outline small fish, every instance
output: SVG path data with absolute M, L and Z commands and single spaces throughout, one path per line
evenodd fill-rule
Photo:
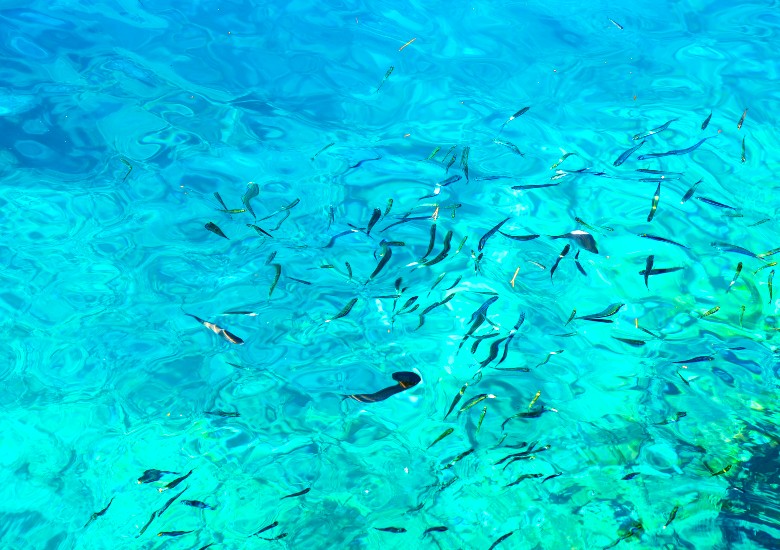
M 524 157 L 524 155 L 516 145 L 510 142 L 502 140 L 494 139 L 494 143 L 504 146 L 508 148 L 513 152 L 519 156 Z
M 489 548 L 488 550 L 492 550 L 495 548 L 502 542 L 512 535 L 513 535 L 514 531 L 511 531 L 501 536 L 497 539 L 493 543 Z
M 186 313 L 184 314 L 193 318 L 207 328 L 216 334 L 221 336 L 231 343 L 239 345 L 243 345 L 244 341 L 239 337 L 220 327 L 214 324 L 204 320 L 196 316 L 191 314 Z
M 646 267 L 644 271 L 644 281 L 648 290 L 649 290 L 649 275 L 652 269 L 654 262 L 654 255 L 649 255 L 646 260 Z
M 223 411 L 219 410 L 217 411 L 205 411 L 204 413 L 209 415 L 222 417 L 223 418 L 233 418 L 240 417 L 240 413 L 236 412 Z
M 575 317 L 577 310 L 575 309 L 577 308 L 573 309 L 567 321 L 564 326 L 568 325 Z
M 144 484 L 154 482 L 159 480 L 165 475 L 171 474 L 172 475 L 179 475 L 178 472 L 155 470 L 157 469 L 152 469 L 148 470 L 145 470 L 141 477 L 138 478 L 137 483 L 140 484 Z
M 146 531 L 153 521 L 157 516 L 157 512 L 153 512 L 148 522 L 144 525 L 139 533 L 136 537 L 137 538 L 144 534 L 145 530 Z
M 228 209 L 225 203 L 218 192 L 214 192 L 213 195 L 217 201 L 218 201 L 225 211 L 229 210 Z
M 441 149 L 442 148 L 437 146 L 432 152 L 426 159 L 427 160 L 432 160 Z
M 560 183 L 557 183 L 553 184 L 548 184 L 526 185 L 522 185 L 512 186 L 511 189 L 516 190 L 534 189 L 541 188 L 551 187 L 560 185 Z
M 392 533 L 397 534 L 404 533 L 408 531 L 404 528 L 392 527 L 385 527 L 383 528 L 374 528 L 375 530 Z
M 546 477 L 541 483 L 543 483 L 549 480 L 560 476 L 563 475 L 563 472 L 559 472 L 557 473 L 556 473 Z
M 743 263 L 739 262 L 737 266 L 736 271 L 725 293 L 729 293 L 732 287 L 735 283 L 740 274 L 743 267 Z
M 732 467 L 732 465 L 728 465 L 721 470 L 720 470 L 711 474 L 712 477 L 722 475 L 728 472 Z
M 280 540 L 288 536 L 288 533 L 283 533 L 275 537 L 271 538 L 259 537 L 260 538 L 267 541 L 275 541 Z
M 413 372 L 402 371 L 393 373 L 392 377 L 398 384 L 386 388 L 372 394 L 357 394 L 345 395 L 344 399 L 350 398 L 362 403 L 370 403 L 382 401 L 398 393 L 402 392 L 415 386 L 421 381 L 421 377 Z
M 178 485 L 183 481 L 187 479 L 193 472 L 191 469 L 186 475 L 177 478 L 158 490 L 161 493 L 167 490 L 175 488 Z
M 426 450 L 431 448 L 434 445 L 440 441 L 454 432 L 454 428 L 448 428 L 429 445 L 426 449 Z
M 714 136 L 710 136 L 702 139 L 698 142 L 692 146 L 684 149 L 676 150 L 669 151 L 661 153 L 650 153 L 642 155 L 636 158 L 639 160 L 644 160 L 652 158 L 658 158 L 667 156 L 678 155 L 678 156 L 688 154 L 694 151 L 700 147 L 705 141 L 709 139 Z
M 369 221 L 366 230 L 366 234 L 369 235 L 371 231 L 374 226 L 379 220 L 382 215 L 382 211 L 375 208 Z
M 541 395 L 541 391 L 537 391 L 534 397 L 530 403 L 528 407 L 529 410 L 532 409 L 533 405 L 537 402 Z
M 637 145 L 625 151 L 614 161 L 613 165 L 617 167 L 621 165 L 636 151 L 643 146 L 647 142 L 644 140 Z
M 390 66 L 380 84 L 374 93 L 378 93 L 381 88 L 385 82 L 389 77 L 393 71 L 394 70 L 394 66 Z
M 780 252 L 780 248 L 776 248 L 757 255 L 758 258 L 762 258 L 762 259 L 776 254 Z
M 307 488 L 303 490 L 292 494 L 291 494 L 281 497 L 280 500 L 297 497 L 304 495 L 311 491 L 311 488 Z
M 269 293 L 268 295 L 270 299 L 273 293 L 273 292 L 276 287 L 281 275 L 282 268 L 280 264 L 276 263 L 269 263 L 267 264 L 274 268 L 275 272 L 274 277 L 271 284 L 269 288 Z
M 551 269 L 551 282 L 556 269 L 562 259 L 567 255 L 570 250 L 570 245 L 566 244 Z
M 741 254 L 746 255 L 757 259 L 758 255 L 740 246 L 727 243 L 717 242 L 711 242 L 711 246 L 712 246 L 724 252 L 732 252 Z
M 398 51 L 400 52 L 401 51 L 406 47 L 413 43 L 417 38 L 415 37 L 413 38 L 400 47 Z
M 575 259 L 575 264 L 578 270 L 585 276 L 587 276 L 587 274 L 584 269 L 580 263 L 578 259 L 581 251 L 579 250 L 578 250 L 575 256 L 574 261 Z
M 689 188 L 688 190 L 683 196 L 680 204 L 683 204 L 692 197 L 700 183 L 704 180 L 700 179 Z
M 256 536 L 279 525 L 278 521 L 274 521 L 274 522 L 262 528 L 256 532 L 249 536 Z
M 392 249 L 388 241 L 383 240 L 379 243 L 382 249 L 382 255 L 376 267 L 369 277 L 369 281 L 373 280 L 382 270 L 386 265 L 389 261 L 392 256 Z
M 656 190 L 653 197 L 650 211 L 647 218 L 647 222 L 651 222 L 654 216 L 657 209 L 660 196 L 661 185 L 659 181 Z
M 326 320 L 326 322 L 330 322 L 344 317 L 348 315 L 358 300 L 358 298 L 352 298 L 344 307 L 344 308 L 330 319 Z
M 552 165 L 550 169 L 554 169 L 556 168 L 565 160 L 570 156 L 574 155 L 578 155 L 577 153 L 573 152 L 569 153 L 565 153 L 557 162 Z
M 720 306 L 716 306 L 703 313 L 699 316 L 700 319 L 714 314 L 718 312 L 720 310 Z
M 624 27 L 615 21 L 610 18 L 608 18 L 609 21 L 615 25 L 618 29 L 623 30 L 624 30 Z
M 663 527 L 665 529 L 676 517 L 677 513 L 679 509 L 679 506 L 675 505 L 670 514 L 666 522 Z
M 230 240 L 222 231 L 217 225 L 212 222 L 209 222 L 205 224 L 205 228 L 209 231 L 213 233 L 226 239 Z
M 345 172 L 351 170 L 356 169 L 366 162 L 375 161 L 381 160 L 382 158 L 380 155 L 379 157 L 364 159 L 349 167 Z
M 445 526 L 434 526 L 436 527 L 431 527 L 425 530 L 423 534 L 423 536 L 434 532 L 445 532 L 449 529 Z
M 673 122 L 679 119 L 675 118 L 654 129 L 648 131 L 642 134 L 638 134 L 633 137 L 633 140 L 639 140 L 644 138 L 658 133 L 667 129 L 669 125 Z
M 502 124 L 501 129 L 507 124 L 513 120 L 526 113 L 530 108 L 529 106 L 522 108 L 516 112 L 511 116 Z
M 500 234 L 510 239 L 518 241 L 526 241 L 533 240 L 541 236 L 537 234 L 525 235 L 513 235 L 509 234 L 499 231 Z
M 670 240 L 663 237 L 656 236 L 644 233 L 637 235 L 640 237 L 646 238 L 678 246 L 682 248 L 688 249 L 690 248 L 675 241 Z
M 486 244 L 487 240 L 495 234 L 505 223 L 511 219 L 508 217 L 496 225 L 483 235 L 479 242 L 478 247 L 478 251 L 482 251 Z
M 176 537 L 195 532 L 193 531 L 195 530 L 191 530 L 189 531 L 166 531 L 160 532 L 156 535 L 159 537 L 167 536 L 168 537 Z
M 195 508 L 211 510 L 215 510 L 215 508 L 201 501 L 191 500 L 183 500 L 179 502 L 184 505 L 190 506 Z
M 748 227 L 752 227 L 755 226 L 760 225 L 769 221 L 771 221 L 771 218 L 766 218 L 759 220 L 760 221 L 748 225 Z
M 455 162 L 457 157 L 457 153 L 454 153 L 447 164 L 445 172 L 448 173 L 448 172 L 451 167 Z
M 622 338 L 613 336 L 613 338 L 634 347 L 640 347 L 646 345 L 646 342 L 641 340 L 633 339 Z
M 458 417 L 462 413 L 468 410 L 477 404 L 486 399 L 491 398 L 491 399 L 497 397 L 492 394 L 480 394 L 468 400 L 460 410 L 459 408 Z
M 246 226 L 251 228 L 255 230 L 258 234 L 259 235 L 264 235 L 273 238 L 273 236 L 258 226 L 251 224 L 246 224 Z
M 767 282 L 769 294 L 769 303 L 771 304 L 773 300 L 773 279 L 775 271 L 774 268 L 769 274 Z
M 544 475 L 539 473 L 536 473 L 532 474 L 525 474 L 520 476 L 514 481 L 504 486 L 508 487 L 516 485 L 527 479 L 529 479 L 538 478 L 543 476 Z
M 745 139 L 747 138 L 743 137 L 742 143 L 741 154 L 741 162 L 744 163 L 746 162 L 746 158 Z
M 549 352 L 545 359 L 540 363 L 534 366 L 537 367 L 542 366 L 548 363 L 552 356 L 559 354 L 564 352 L 566 350 L 556 350 L 558 351 Z
M 463 170 L 466 179 L 466 183 L 470 182 L 469 181 L 469 175 L 468 162 L 470 147 L 466 146 L 463 150 L 461 157 L 461 166 Z
M 743 325 L 743 319 L 746 308 L 746 306 L 745 305 L 741 305 L 740 320 L 740 325 L 741 329 Z
M 469 384 L 467 381 L 461 388 L 458 393 L 454 398 L 450 407 L 448 411 L 445 415 L 444 419 L 446 419 L 453 410 L 464 394 Z
M 97 512 L 92 513 L 89 520 L 84 526 L 85 529 L 88 526 L 99 517 L 103 516 L 107 511 L 111 505 L 115 497 L 112 497 L 108 504 L 107 504 L 105 508 Z
M 163 507 L 156 512 L 157 517 L 161 517 L 164 512 L 179 498 L 181 497 L 184 492 L 189 488 L 185 487 L 182 491 L 170 498 Z
M 472 448 L 460 454 L 454 458 L 441 469 L 446 470 L 452 467 L 453 465 L 474 452 L 476 451 Z
M 638 472 L 632 472 L 628 474 L 621 478 L 623 480 L 630 480 L 636 477 L 641 474 Z
M 674 361 L 673 364 L 686 364 L 699 362 L 712 361 L 714 360 L 714 356 L 710 355 L 708 356 L 698 356 L 688 359 L 681 361 Z
M 255 214 L 250 204 L 251 199 L 257 197 L 259 194 L 259 187 L 257 183 L 253 182 L 249 182 L 247 185 L 247 189 L 242 197 L 242 202 L 247 210 L 256 218 Z
M 475 431 L 475 436 L 479 433 L 481 426 L 486 415 L 487 410 L 487 406 L 486 405 L 483 409 L 478 421 L 477 424 Z
M 680 372 L 678 371 L 675 372 L 679 375 L 678 376 L 683 382 L 686 386 L 690 386 L 690 384 L 688 380 L 684 378 Z
M 612 316 L 619 312 L 621 308 L 626 304 L 623 303 L 615 303 L 611 304 L 601 312 L 584 316 L 578 317 L 575 319 L 582 319 L 589 320 L 600 319 Z
M 740 130 L 745 120 L 747 112 L 748 112 L 748 108 L 745 108 L 739 121 L 737 127 L 738 130 Z
M 705 197 L 696 197 L 696 199 L 711 205 L 722 208 L 734 210 L 739 210 L 732 206 L 722 203 L 716 201 Z
M 647 272 L 648 275 L 655 275 L 671 273 L 685 269 L 684 267 L 680 266 L 679 267 L 665 268 L 660 268 L 652 269 Z M 646 269 L 639 272 L 640 275 L 646 275 Z
M 707 117 L 703 122 L 701 126 L 701 130 L 702 130 L 706 129 L 710 121 L 712 116 L 712 112 L 710 112 L 710 113 Z

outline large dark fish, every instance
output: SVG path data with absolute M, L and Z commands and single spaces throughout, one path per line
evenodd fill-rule
M 415 386 L 421 381 L 420 376 L 413 372 L 404 371 L 392 373 L 392 378 L 399 383 L 372 394 L 357 394 L 347 395 L 343 398 L 350 398 L 363 403 L 369 403 L 382 401 L 392 396 Z

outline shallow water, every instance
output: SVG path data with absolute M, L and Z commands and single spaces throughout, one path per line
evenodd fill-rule
M 390 3 L 386 2 L 120 2 L 2 2 L 0 12 L 0 204 L 3 330 L 0 453 L 0 539 L 5 549 L 252 548 L 273 544 L 293 548 L 487 548 L 509 533 L 495 548 L 772 548 L 780 545 L 780 510 L 777 503 L 778 294 L 769 295 L 773 256 L 754 257 L 780 246 L 777 216 L 779 2 L 597 2 Z M 398 371 L 415 371 L 423 381 L 381 402 L 362 403 L 342 396 L 373 393 L 391 385 Z M 160 493 L 175 475 L 148 484 L 135 481 L 149 468 L 193 474 L 175 488 Z M 248 181 L 260 184 L 251 213 L 219 213 L 218 192 L 229 209 L 241 209 Z M 496 296 L 475 336 L 498 336 L 461 343 L 479 306 Z M 556 236 L 580 229 L 595 236 L 598 255 Z M 612 164 L 642 134 L 674 119 L 619 167 Z M 216 508 L 200 510 L 175 501 L 140 534 L 150 517 L 186 486 L 181 499 L 201 500 Z M 667 171 L 652 222 L 647 220 L 657 182 L 640 168 Z M 521 242 L 495 233 L 479 251 L 480 238 L 505 218 L 503 233 L 541 237 Z M 604 322 L 568 318 L 600 313 L 612 304 L 625 304 Z M 640 155 L 685 149 L 710 137 L 692 153 L 639 160 Z M 385 240 L 403 242 L 376 275 Z M 685 268 L 642 280 L 649 254 L 656 268 Z M 441 262 L 432 263 L 451 230 L 451 249 Z M 371 231 L 343 232 L 366 228 L 376 208 L 383 214 Z M 671 239 L 689 248 L 637 236 L 644 233 Z M 445 420 L 453 399 L 468 381 L 463 398 Z M 700 179 L 693 198 L 681 204 L 682 195 Z M 572 249 L 550 273 L 567 242 Z M 481 393 L 491 396 L 459 413 Z M 454 295 L 423 318 L 421 311 Z M 194 531 L 177 537 L 156 536 L 170 531 Z M 231 344 L 219 328 L 245 341 Z M 433 224 L 436 240 L 424 261 Z M 228 239 L 204 229 L 215 223 Z M 185 312 L 215 325 L 213 332 Z M 449 427 L 454 433 L 428 448 Z

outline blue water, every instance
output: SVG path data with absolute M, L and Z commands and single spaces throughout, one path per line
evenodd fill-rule
M 222 548 L 608 548 L 780 548 L 778 492 L 778 292 L 772 285 L 778 237 L 778 149 L 780 2 L 671 2 L 177 2 L 119 0 L 112 2 L 0 2 L 0 306 L 4 315 L 0 368 L 0 547 L 11 549 Z M 576 229 L 591 234 L 599 252 L 565 236 Z M 695 151 L 639 160 L 639 156 L 687 149 L 708 137 Z M 392 377 L 399 371 L 421 381 L 403 388 Z M 139 483 L 146 470 L 170 471 L 155 481 Z M 644 140 L 644 145 L 616 167 L 616 158 Z M 504 225 L 480 246 L 480 239 L 507 217 Z M 245 207 L 250 181 L 260 192 Z M 214 509 L 187 506 L 183 500 L 202 501 Z M 671 121 L 665 130 L 632 140 Z M 389 386 L 399 391 L 367 397 Z M 477 310 L 493 297 L 484 317 Z M 682 197 L 700 179 L 691 199 Z

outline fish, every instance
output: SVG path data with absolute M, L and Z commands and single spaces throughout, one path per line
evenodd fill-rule
M 280 278 L 282 269 L 281 265 L 277 263 L 270 264 L 270 262 L 266 265 L 269 265 L 274 268 L 275 274 L 271 284 L 269 288 L 269 292 L 268 296 L 271 297 L 276 286 Z
M 176 537 L 195 532 L 193 531 L 195 530 L 191 530 L 189 531 L 166 531 L 160 532 L 156 535 L 159 537 L 167 536 L 168 537 Z
M 434 445 L 440 441 L 454 432 L 454 428 L 447 428 L 444 432 L 435 439 L 426 449 L 426 450 L 431 448 Z
M 440 262 L 447 257 L 448 253 L 450 249 L 453 233 L 451 230 L 446 233 L 444 238 L 442 251 L 435 257 L 421 264 L 421 265 L 428 266 L 434 265 Z
M 717 242 L 711 242 L 711 246 L 715 247 L 723 252 L 732 252 L 741 254 L 749 256 L 749 257 L 758 258 L 758 255 L 740 246 L 727 243 Z
M 740 325 L 741 329 L 743 325 L 743 319 L 746 308 L 746 306 L 745 305 L 741 305 L 740 312 Z
M 706 129 L 710 121 L 712 116 L 712 112 L 710 112 L 710 113 L 703 122 L 701 126 L 701 130 L 702 130 Z
M 769 221 L 771 221 L 771 218 L 766 218 L 759 220 L 760 221 L 748 225 L 748 227 L 752 227 L 755 226 L 760 225 Z
M 487 319 L 487 310 L 491 304 L 498 300 L 498 296 L 493 296 L 485 301 L 472 315 L 468 323 L 471 325 L 469 329 L 461 341 L 458 347 L 458 352 L 466 340 L 466 339 L 474 333 Z
M 680 361 L 674 361 L 673 364 L 686 364 L 700 362 L 713 361 L 715 356 L 709 355 L 707 356 L 698 356 L 688 359 Z
M 383 79 L 380 84 L 375 91 L 377 94 L 385 82 L 389 77 L 393 71 L 394 70 L 394 66 L 390 66 L 388 70 L 386 72 Z
M 676 517 L 677 513 L 679 509 L 679 506 L 675 505 L 670 514 L 666 522 L 663 527 L 665 529 Z
M 506 147 L 519 156 L 524 157 L 524 155 L 516 145 L 510 142 L 502 140 L 494 139 L 494 143 L 501 145 Z
M 683 155 L 688 154 L 694 151 L 700 147 L 704 142 L 714 136 L 710 136 L 702 139 L 698 142 L 692 146 L 684 149 L 676 150 L 669 151 L 661 153 L 650 153 L 642 155 L 636 158 L 639 160 L 644 160 L 652 158 L 658 158 L 667 156 L 678 155 Z
M 172 475 L 179 475 L 178 472 L 155 470 L 157 469 L 150 469 L 144 471 L 141 477 L 138 478 L 137 483 L 140 484 L 144 484 L 154 482 L 159 480 L 165 475 L 171 474 Z
M 556 350 L 558 351 L 549 352 L 545 359 L 540 363 L 534 366 L 537 367 L 542 366 L 549 362 L 550 358 L 553 356 L 564 352 L 564 350 Z
M 587 274 L 582 266 L 578 260 L 581 250 L 578 250 L 575 256 L 574 261 L 575 259 L 575 264 L 578 270 L 585 276 L 587 276 Z
M 240 417 L 240 413 L 236 412 L 223 411 L 220 410 L 216 411 L 204 411 L 205 414 L 222 417 L 223 418 L 233 418 Z
M 257 183 L 253 182 L 249 182 L 247 185 L 247 189 L 242 197 L 242 202 L 247 210 L 251 213 L 254 218 L 257 218 L 250 204 L 251 199 L 257 197 L 259 194 L 259 187 Z
M 260 227 L 253 224 L 246 224 L 246 226 L 255 230 L 258 234 L 259 235 L 264 235 L 273 238 L 273 236 L 272 235 L 261 228 Z
M 621 478 L 623 480 L 630 480 L 636 477 L 641 474 L 638 472 L 632 472 L 628 474 Z
M 457 153 L 454 153 L 450 159 L 446 167 L 445 173 L 449 173 L 448 172 L 451 167 L 455 162 L 457 157 Z
M 612 164 L 617 167 L 621 165 L 636 151 L 643 146 L 647 142 L 644 140 L 637 145 L 623 152 Z
M 699 316 L 700 319 L 714 314 L 718 312 L 720 310 L 720 306 L 716 306 L 703 313 Z
M 536 473 L 532 474 L 525 474 L 520 476 L 514 481 L 510 483 L 505 485 L 504 487 L 508 487 L 513 486 L 518 484 L 526 479 L 529 479 L 538 478 L 543 476 L 544 475 L 539 473 Z
M 342 396 L 345 399 L 349 398 L 362 403 L 370 403 L 382 401 L 398 393 L 402 392 L 415 386 L 421 381 L 421 377 L 413 372 L 402 371 L 393 373 L 392 377 L 398 384 L 389 387 L 372 394 L 354 394 Z
M 520 190 L 531 189 L 551 187 L 560 185 L 560 183 L 557 183 L 553 184 L 548 184 L 526 185 L 522 185 L 512 186 L 511 189 L 516 190 Z
M 717 207 L 734 210 L 739 210 L 732 206 L 722 203 L 716 201 L 705 197 L 695 197 L 699 200 L 706 203 Z
M 728 465 L 722 469 L 716 472 L 711 473 L 712 478 L 713 477 L 722 475 L 728 472 L 733 467 L 730 464 Z
M 624 27 L 615 21 L 608 17 L 608 20 L 615 25 L 618 29 L 623 30 L 624 30 Z
M 568 325 L 575 317 L 577 310 L 575 309 L 577 308 L 573 309 L 567 321 L 564 326 Z
M 558 472 L 556 473 L 546 477 L 545 478 L 541 483 L 543 483 L 549 480 L 559 476 L 563 475 L 563 472 Z
M 259 537 L 260 538 L 267 541 L 273 541 L 280 540 L 288 536 L 288 533 L 283 533 L 275 537 L 271 538 Z
M 435 224 L 431 224 L 430 234 L 428 247 L 426 251 L 419 261 L 422 262 L 425 260 L 432 251 L 435 244 L 436 228 L 437 224 L 433 223 Z
M 486 243 L 505 223 L 512 218 L 507 217 L 492 228 L 482 236 L 478 244 L 478 251 L 482 251 L 485 247 Z
M 638 235 L 639 237 L 646 238 L 674 245 L 686 249 L 691 249 L 687 246 L 679 243 L 666 238 L 648 234 L 644 233 Z
M 508 336 L 497 340 L 492 343 L 490 348 L 489 355 L 480 364 L 480 369 L 485 367 L 497 357 L 498 353 L 498 349 L 503 341 L 507 340 Z M 484 338 L 497 336 L 497 333 L 495 333 L 490 335 L 486 335 Z
M 776 254 L 780 252 L 780 248 L 775 248 L 763 253 L 757 254 L 757 257 L 762 259 Z
M 386 265 L 389 261 L 392 256 L 392 249 L 388 242 L 383 239 L 380 243 L 380 245 L 382 248 L 382 256 L 379 261 L 376 267 L 369 277 L 369 281 L 373 280 L 382 270 Z
M 621 308 L 626 304 L 623 303 L 615 303 L 611 304 L 601 312 L 584 316 L 576 317 L 575 319 L 593 320 L 606 318 L 614 315 L 619 312 Z
M 748 108 L 745 108 L 737 125 L 737 129 L 740 130 L 745 120 L 747 112 L 748 112 Z
M 375 208 L 369 221 L 366 230 L 366 234 L 369 235 L 371 231 L 374 226 L 379 220 L 382 215 L 382 211 Z
M 692 197 L 700 183 L 704 180 L 700 179 L 689 188 L 683 196 L 680 204 L 683 204 Z
M 475 431 L 475 436 L 479 434 L 480 429 L 486 415 L 487 410 L 487 406 L 486 405 L 483 409 L 478 421 L 477 424 Z
M 184 314 L 193 318 L 207 328 L 216 334 L 220 335 L 224 338 L 229 342 L 238 345 L 243 345 L 244 341 L 239 337 L 220 327 L 212 323 L 206 321 L 196 316 L 191 314 L 186 313 Z
M 361 160 L 355 164 L 349 167 L 345 172 L 345 173 L 351 170 L 356 169 L 366 162 L 375 161 L 381 160 L 383 158 L 381 156 L 377 156 L 379 157 L 365 159 Z
M 743 137 L 742 143 L 741 154 L 741 162 L 744 163 L 746 162 L 746 158 L 745 139 L 747 138 Z
M 468 410 L 477 404 L 484 400 L 489 398 L 491 399 L 497 397 L 493 394 L 479 394 L 468 401 L 459 409 L 458 416 L 462 413 Z
M 575 152 L 569 152 L 571 153 L 566 153 L 560 157 L 558 161 L 551 166 L 551 170 L 556 168 L 565 160 L 570 156 L 577 155 L 579 155 Z
M 342 318 L 348 315 L 358 300 L 358 298 L 352 298 L 344 307 L 344 308 L 331 318 L 324 322 L 331 322 L 338 319 Z
M 668 268 L 660 268 L 652 269 L 647 272 L 648 275 L 654 275 L 665 274 L 674 272 L 679 271 L 685 268 L 681 266 L 676 267 Z M 640 275 L 646 275 L 646 269 L 639 272 Z
M 157 512 L 153 512 L 148 522 L 144 525 L 139 533 L 136 537 L 137 538 L 144 534 L 145 530 L 146 531 L 153 521 L 157 516 Z
M 445 414 L 444 419 L 446 419 L 453 410 L 464 394 L 469 384 L 467 381 L 461 388 L 458 393 L 454 398 L 450 407 L 447 413 Z
M 503 128 L 504 126 L 513 120 L 526 113 L 530 108 L 530 106 L 527 106 L 522 108 L 516 112 L 511 116 L 502 124 L 501 129 L 499 132 L 504 129 Z
M 470 182 L 469 181 L 469 175 L 468 162 L 470 147 L 466 146 L 463 150 L 461 157 L 461 166 L 463 170 L 466 179 L 466 183 Z
M 513 235 L 509 234 L 499 231 L 500 234 L 510 239 L 518 241 L 524 241 L 533 240 L 541 236 L 537 234 L 525 235 Z
M 256 536 L 279 525 L 278 521 L 274 521 L 274 522 L 262 528 L 256 532 L 249 536 Z
M 632 339 L 617 337 L 613 336 L 613 338 L 634 347 L 640 347 L 646 345 L 646 341 L 636 339 Z
M 492 550 L 495 548 L 502 542 L 508 538 L 512 535 L 513 535 L 514 531 L 511 531 L 501 536 L 492 543 L 488 550 Z
M 472 448 L 460 454 L 454 458 L 441 469 L 446 470 L 452 467 L 456 463 L 476 451 Z
M 97 512 L 92 513 L 88 521 L 84 526 L 85 528 L 98 518 L 104 515 L 107 511 L 111 505 L 115 497 L 112 497 L 108 504 L 101 510 Z
M 431 154 L 425 159 L 427 160 L 432 160 L 441 149 L 442 148 L 438 146 L 436 147 L 435 147 Z
M 222 231 L 217 225 L 212 222 L 207 222 L 204 227 L 209 231 L 228 240 L 230 240 Z
M 743 262 L 739 262 L 737 266 L 736 271 L 725 293 L 729 293 L 732 287 L 735 283 L 741 272 L 743 266 Z
M 773 300 L 773 279 L 775 271 L 774 269 L 769 273 L 767 282 L 769 294 L 769 304 L 771 304 Z
M 554 239 L 564 238 L 572 241 L 581 248 L 595 254 L 599 253 L 594 237 L 588 232 L 580 230 L 574 230 L 565 234 L 550 237 Z
M 644 272 L 644 281 L 648 290 L 649 288 L 649 275 L 652 269 L 654 261 L 654 255 L 649 255 L 646 260 L 646 266 Z
M 163 507 L 156 512 L 157 517 L 161 517 L 161 516 L 170 506 L 172 504 L 189 488 L 185 487 L 182 491 L 172 497 L 167 501 Z
M 562 259 L 567 255 L 570 250 L 570 245 L 566 244 L 561 252 L 558 257 L 551 269 L 551 282 L 553 277 L 553 276 L 556 269 Z
M 435 526 L 429 528 L 424 531 L 423 536 L 424 536 L 430 533 L 437 532 L 445 532 L 449 529 L 445 526 Z
M 310 492 L 311 491 L 311 487 L 305 489 L 298 492 L 286 495 L 280 498 L 280 500 L 302 496 Z
M 667 129 L 671 123 L 679 119 L 675 118 L 658 127 L 643 133 L 633 136 L 633 140 L 637 141 L 644 138 L 658 133 Z
M 683 176 L 685 173 L 666 171 L 662 170 L 650 169 L 641 168 L 639 169 L 635 169 L 635 171 L 643 173 L 653 174 L 668 175 L 679 176 Z M 678 177 L 673 179 L 679 179 Z
M 656 190 L 653 197 L 650 211 L 647 218 L 647 222 L 651 222 L 654 216 L 657 209 L 660 196 L 661 185 L 659 181 Z
M 313 155 L 310 160 L 314 162 L 315 158 L 328 149 L 334 145 L 335 145 L 335 142 L 330 142 L 332 143 L 327 144 Z
M 404 528 L 394 527 L 385 527 L 383 528 L 374 528 L 375 530 L 392 533 L 397 534 L 404 533 L 408 531 Z
M 201 501 L 191 500 L 182 500 L 180 503 L 184 505 L 190 506 L 195 508 L 211 510 L 215 510 L 215 508 Z

